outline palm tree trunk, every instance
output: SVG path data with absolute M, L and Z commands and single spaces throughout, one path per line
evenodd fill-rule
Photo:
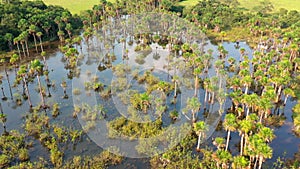
M 240 155 L 243 155 L 243 144 L 244 134 L 242 134 L 241 139 L 240 143 L 241 141 L 240 146 Z
M 212 92 L 211 104 L 213 105 L 214 104 L 214 100 L 215 92 Z
M 208 90 L 206 88 L 205 90 L 204 103 L 204 109 L 206 109 L 206 105 L 207 101 Z
M 38 52 L 38 51 L 36 39 L 36 35 L 34 34 L 33 33 L 35 47 L 37 54 Z
M 23 53 L 24 57 L 26 57 L 25 48 L 23 43 L 21 43 Z
M 276 102 L 278 103 L 280 100 L 281 93 L 282 89 L 282 85 L 280 85 L 277 92 L 277 97 Z
M 43 47 L 41 37 L 39 37 L 40 45 L 41 50 L 43 53 Z
M 245 93 L 247 96 L 248 90 L 248 84 L 245 89 Z
M 200 150 L 200 146 L 201 142 L 202 132 L 200 132 L 198 138 L 197 146 L 197 150 Z
M 9 77 L 5 66 L 4 70 L 5 68 L 5 72 L 7 79 L 9 87 L 10 94 L 11 98 L 12 101 L 13 99 L 13 98 L 11 86 Z
M 264 115 L 264 111 L 261 111 L 260 118 L 259 120 L 261 124 L 263 116 Z
M 25 89 L 28 99 L 28 100 L 30 107 L 32 107 L 32 103 L 30 98 L 30 94 L 28 89 L 28 85 L 27 85 L 25 77 L 23 77 L 23 81 L 25 85 Z
M 248 106 L 247 105 L 246 118 L 248 116 L 250 111 L 250 107 Z
M 262 168 L 263 158 L 261 155 L 259 158 L 259 164 L 258 169 L 261 169 Z
M 284 100 L 284 104 L 283 105 L 285 106 L 289 95 L 286 95 Z
M 195 113 L 193 110 L 192 115 L 192 122 L 195 123 L 196 122 Z
M 197 93 L 198 83 L 198 77 L 196 74 L 195 78 L 194 91 L 194 97 L 197 97 Z
M 178 97 L 177 96 L 177 82 L 175 80 L 174 84 L 175 82 L 174 87 L 175 85 L 174 90 L 174 98 Z
M 25 43 L 27 55 L 29 58 L 29 51 L 28 46 L 28 42 L 29 41 L 25 40 Z
M 227 151 L 228 149 L 230 136 L 230 130 L 228 130 L 227 137 L 226 146 L 225 150 Z
M 20 57 L 21 60 L 21 54 L 19 46 L 19 43 L 17 43 L 17 47 L 18 53 Z
M 42 100 L 42 104 L 43 108 L 45 108 L 45 104 L 44 97 L 42 91 L 41 83 L 40 80 L 39 75 L 37 75 L 38 83 L 40 92 L 41 100 Z

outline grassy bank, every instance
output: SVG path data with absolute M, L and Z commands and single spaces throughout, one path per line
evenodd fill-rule
M 69 10 L 74 14 L 79 14 L 80 12 L 81 11 L 89 9 L 93 9 L 92 8 L 94 5 L 99 3 L 99 0 L 67 0 L 61 1 L 63 0 L 42 0 L 48 5 L 58 5 L 68 9 Z M 110 0 L 108 1 L 114 2 L 114 0 Z
M 65 1 L 59 0 L 42 0 L 48 5 L 50 4 L 55 5 L 59 5 L 69 10 L 74 14 L 78 14 L 83 10 L 91 9 L 94 5 L 99 3 L 99 0 L 75 0 L 77 1 L 71 0 L 63 0 Z M 285 8 L 289 10 L 296 10 L 300 11 L 300 0 L 270 0 L 271 4 L 272 2 L 275 10 L 279 10 L 281 8 Z M 258 6 L 261 0 L 256 1 L 254 0 L 239 0 L 241 7 L 251 10 L 253 7 Z M 186 0 L 181 2 L 178 4 L 185 6 L 192 6 L 198 3 L 200 1 L 198 0 Z M 110 0 L 109 1 L 113 2 L 116 0 Z

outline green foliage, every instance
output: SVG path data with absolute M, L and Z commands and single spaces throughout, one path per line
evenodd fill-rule
M 0 51 L 7 50 L 11 47 L 10 43 L 11 43 L 13 39 L 19 36 L 22 32 L 27 30 L 31 26 L 32 29 L 35 25 L 35 32 L 41 32 L 48 40 L 57 38 L 57 36 L 54 36 L 58 30 L 56 23 L 54 22 L 54 18 L 60 17 L 65 13 L 69 13 L 69 11 L 58 6 L 49 6 L 45 5 L 43 1 L 23 1 L 15 0 L 11 3 L 4 3 L 0 5 L 0 16 L 1 20 L 0 29 Z M 70 16 L 68 20 L 75 30 L 81 27 L 80 17 L 76 16 Z M 29 41 L 34 40 L 30 38 Z
M 150 138 L 150 137 L 158 135 L 161 131 L 162 127 L 162 121 L 159 119 L 153 122 L 145 123 L 140 123 L 136 122 L 126 119 L 123 117 L 119 117 L 109 122 L 108 126 L 109 128 L 109 137 L 113 137 L 111 138 L 117 137 L 121 137 L 121 138 L 125 136 L 132 139 L 137 138 Z

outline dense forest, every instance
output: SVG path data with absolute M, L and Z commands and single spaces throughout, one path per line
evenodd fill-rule
M 70 11 L 58 6 L 46 5 L 41 1 L 30 1 L 8 0 L 0 3 L 0 33 L 1 67 L 0 82 L 1 88 L 0 117 L 3 127 L 0 139 L 0 168 L 107 168 L 130 163 L 130 159 L 117 146 L 92 154 L 82 147 L 89 146 L 92 139 L 89 134 L 95 130 L 102 119 L 107 120 L 108 137 L 113 140 L 121 138 L 130 142 L 138 138 L 151 138 L 147 140 L 139 140 L 134 149 L 141 156 L 146 168 L 231 168 L 235 169 L 288 168 L 300 168 L 299 152 L 286 159 L 282 153 L 276 160 L 272 157 L 277 147 L 271 144 L 279 135 L 274 134 L 292 118 L 288 137 L 299 138 L 300 130 L 300 12 L 295 10 L 280 9 L 274 12 L 272 4 L 263 1 L 251 11 L 241 8 L 237 0 L 200 0 L 195 6 L 181 7 L 177 0 L 118 0 L 114 3 L 102 0 L 90 10 L 83 11 L 78 15 L 72 15 Z M 129 65 L 130 61 L 142 66 L 148 62 L 147 57 L 151 55 L 153 62 L 160 61 L 168 74 L 164 81 L 162 75 L 156 78 L 154 68 L 139 72 Z M 207 135 L 211 127 L 206 122 L 210 113 L 219 115 L 221 120 L 217 122 L 215 135 Z M 117 98 L 120 103 L 128 108 L 127 119 L 109 105 Z M 89 99 L 93 94 L 97 94 L 97 100 L 102 103 L 93 107 L 85 103 L 75 104 L 82 97 Z M 12 117 L 13 111 L 21 111 L 19 129 L 15 129 L 7 122 Z M 176 106 L 184 96 L 183 88 L 188 90 L 193 94 L 185 100 L 180 110 Z M 170 125 L 184 121 L 188 122 L 181 126 L 179 134 Z M 159 148 L 161 144 L 174 145 L 163 153 Z M 226 42 L 234 44 L 235 55 L 226 47 Z M 154 141 L 150 139 L 164 132 L 168 132 L 164 137 Z M 140 123 L 138 121 L 152 118 L 151 112 L 155 118 L 152 122 Z M 146 88 L 129 88 L 131 82 Z M 208 37 L 204 43 L 196 43 L 200 38 L 205 39 L 203 33 Z M 41 151 L 42 157 L 33 157 L 36 151 Z M 179 140 L 174 136 L 185 133 L 185 137 Z M 90 70 L 89 66 L 98 69 L 94 75 Z M 105 78 L 114 76 L 108 85 Z M 169 53 L 164 57 L 158 50 Z M 210 45 L 217 49 L 203 49 Z M 150 26 L 156 27 L 153 32 L 149 31 Z M 250 50 L 245 48 L 244 42 L 249 45 Z M 291 144 L 294 149 L 299 145 Z M 158 90 L 160 94 L 152 95 Z M 215 76 L 208 75 L 213 71 Z M 63 75 L 62 79 L 54 78 Z M 215 105 L 220 108 L 213 110 Z M 83 85 L 78 87 L 81 80 Z M 148 14 L 145 18 L 139 17 Z
M 82 28 L 82 23 L 79 16 L 72 16 L 70 12 L 58 6 L 47 6 L 41 1 L 21 1 L 15 0 L 13 1 L 9 1 L 9 3 L 0 3 L 0 9 L 1 13 L 0 14 L 1 23 L 0 28 L 0 48 L 1 51 L 10 51 L 14 49 L 16 50 L 18 45 L 22 45 L 28 42 L 32 46 L 28 46 L 30 47 L 34 46 L 34 42 L 37 43 L 38 38 L 42 38 L 46 41 L 51 40 L 57 40 L 60 34 L 67 34 L 68 31 L 73 32 L 78 29 Z

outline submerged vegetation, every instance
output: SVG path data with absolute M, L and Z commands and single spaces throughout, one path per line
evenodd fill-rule
M 300 38 L 300 13 L 295 10 L 290 11 L 283 9 L 272 13 L 272 5 L 263 2 L 252 12 L 246 11 L 231 1 L 208 0 L 199 2 L 194 6 L 181 7 L 174 0 L 151 1 L 119 1 L 113 3 L 103 0 L 91 9 L 74 16 L 67 10 L 57 6 L 47 6 L 41 1 L 3 1 L 0 5 L 0 49 L 3 53 L 0 80 L 1 89 L 0 120 L 2 124 L 0 140 L 0 168 L 104 168 L 121 163 L 126 153 L 116 146 L 112 146 L 105 150 L 88 155 L 79 147 L 90 146 L 91 134 L 102 136 L 98 125 L 106 119 L 107 137 L 113 141 L 118 139 L 139 143 L 131 149 L 142 157 L 149 155 L 150 168 L 299 168 L 299 159 L 290 159 L 283 162 L 283 153 L 275 163 L 274 152 L 278 147 L 271 144 L 279 135 L 274 134 L 291 118 L 285 112 L 292 111 L 293 131 L 296 136 L 289 135 L 289 137 L 299 137 L 300 133 Z M 14 128 L 12 121 L 14 110 L 21 107 L 22 111 L 20 122 L 22 126 Z M 49 63 L 53 51 L 45 48 L 45 44 L 51 47 L 50 42 L 56 40 L 59 46 L 55 51 L 59 54 Z M 235 54 L 227 50 L 226 41 L 234 42 Z M 253 47 L 249 50 L 244 48 L 243 42 L 247 42 Z M 95 105 L 84 104 L 85 100 L 99 102 Z M 33 158 L 35 151 L 40 151 L 41 158 Z M 54 76 L 63 77 L 61 81 L 56 82 Z M 72 154 L 78 147 L 81 155 Z M 186 122 L 178 128 L 171 126 Z M 144 18 L 139 15 L 147 12 L 148 16 Z M 161 146 L 171 145 L 162 151 Z M 89 67 L 97 69 L 95 74 Z M 206 39 L 203 33 L 207 34 L 210 39 Z M 266 162 L 270 158 L 274 164 Z M 149 66 L 149 62 L 157 63 Z M 214 45 L 209 46 L 210 40 Z M 62 70 L 57 74 L 56 69 Z M 216 127 L 216 134 L 212 134 Z

